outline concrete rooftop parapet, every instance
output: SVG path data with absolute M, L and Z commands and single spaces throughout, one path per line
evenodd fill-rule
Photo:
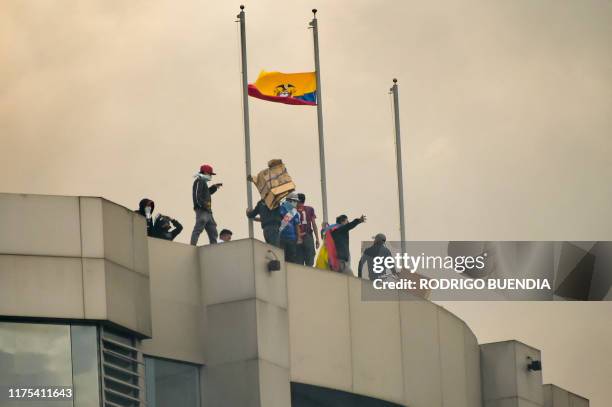
M 589 407 L 589 400 L 552 384 L 544 384 L 544 407 Z
M 476 337 L 464 322 L 446 310 L 426 300 L 401 298 L 398 293 L 390 293 L 386 301 L 367 301 L 362 298 L 362 291 L 371 287 L 367 282 L 341 274 L 288 264 L 288 285 L 291 368 L 291 381 L 315 385 L 367 396 L 411 407 L 481 407 L 480 354 Z
M 1 193 L 0 198 L 0 221 L 4 226 L 0 232 L 0 316 L 106 320 L 145 337 L 151 336 L 150 298 L 148 268 L 148 251 L 145 219 L 132 211 L 101 198 L 12 194 Z

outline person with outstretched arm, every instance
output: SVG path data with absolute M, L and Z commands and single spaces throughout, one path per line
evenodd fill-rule
M 334 242 L 338 266 L 337 267 L 337 271 L 349 275 L 354 275 L 350 267 L 350 243 L 349 232 L 358 225 L 366 221 L 366 216 L 364 215 L 349 222 L 347 215 L 342 214 L 336 218 L 336 225 L 333 225 L 327 233 L 331 233 Z

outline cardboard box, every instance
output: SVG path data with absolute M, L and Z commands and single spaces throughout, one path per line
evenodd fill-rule
M 283 198 L 287 196 L 291 192 L 295 190 L 295 185 L 287 171 L 285 166 L 280 159 L 275 159 L 268 162 L 268 168 L 261 171 L 254 178 L 254 182 L 262 198 L 268 207 L 272 209 L 278 206 Z

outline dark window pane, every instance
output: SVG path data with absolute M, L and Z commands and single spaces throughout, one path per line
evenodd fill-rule
M 147 390 L 147 399 L 148 407 L 163 407 L 167 406 L 180 407 L 199 407 L 200 403 L 200 396 L 199 367 L 194 365 L 160 359 L 145 357 L 145 375 Z
M 71 328 L 74 395 L 74 403 L 75 407 L 100 407 L 100 387 L 99 378 L 98 347 L 97 328 L 94 326 L 80 326 L 73 325 Z
M 401 405 L 361 395 L 323 387 L 299 383 L 291 382 L 291 391 L 292 407 L 401 407 Z
M 70 330 L 70 326 L 64 325 L 0 322 L 0 387 L 19 386 L 25 387 L 42 386 L 72 386 L 72 376 Z M 8 402 L 2 395 L 2 407 L 41 407 L 41 401 L 16 401 Z M 72 401 L 53 401 L 53 407 L 73 407 Z

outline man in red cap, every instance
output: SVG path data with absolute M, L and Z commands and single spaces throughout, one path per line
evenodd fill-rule
M 211 195 L 215 193 L 222 185 L 220 182 L 209 187 L 208 182 L 212 180 L 212 176 L 216 175 L 213 170 L 212 166 L 205 164 L 200 167 L 199 173 L 195 175 L 195 179 L 192 190 L 193 205 L 196 216 L 196 220 L 191 239 L 191 245 L 197 245 L 198 239 L 202 231 L 206 230 L 209 240 L 211 244 L 216 244 L 218 235 L 217 229 L 217 225 L 213 217 L 211 205 Z

